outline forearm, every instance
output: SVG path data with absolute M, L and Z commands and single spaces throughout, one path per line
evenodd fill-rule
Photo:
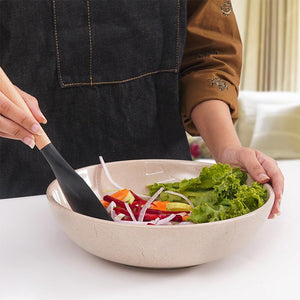
M 237 147 L 240 147 L 241 145 L 237 135 L 232 121 L 230 112 L 229 108 L 227 104 L 221 101 L 217 100 L 210 100 L 201 103 L 194 108 L 191 115 L 192 120 L 196 127 L 199 133 L 209 148 L 212 155 L 216 161 L 222 161 L 222 155 L 225 149 Z
M 191 116 L 193 123 L 209 148 L 213 156 L 217 162 L 228 163 L 232 166 L 238 167 L 248 173 L 256 181 L 260 183 L 265 183 L 271 180 L 275 196 L 275 201 L 270 214 L 269 218 L 274 218 L 275 214 L 279 214 L 280 210 L 279 208 L 284 186 L 284 179 L 282 174 L 276 163 L 273 159 L 254 149 L 242 147 L 239 140 L 232 122 L 229 108 L 227 104 L 218 100 L 209 100 L 197 105 L 193 110 Z

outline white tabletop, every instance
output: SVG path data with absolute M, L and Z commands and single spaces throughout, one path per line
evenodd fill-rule
M 299 208 L 300 161 L 280 161 L 280 165 L 286 180 L 281 216 L 273 220 L 268 220 L 250 243 L 233 255 L 218 261 L 194 267 L 171 270 L 154 270 L 131 267 L 109 262 L 96 257 L 84 251 L 68 239 L 55 221 L 48 206 L 46 195 L 31 197 L 0 200 L 0 299 L 64 299 L 211 299 L 296 299 L 299 294 L 300 262 L 300 227 Z

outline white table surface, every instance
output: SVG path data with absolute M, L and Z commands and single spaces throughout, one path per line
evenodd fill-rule
M 52 215 L 45 195 L 30 197 L 0 200 L 0 299 L 64 299 L 200 299 L 299 299 L 300 279 L 300 224 L 299 211 L 300 161 L 281 161 L 279 164 L 285 176 L 286 183 L 281 216 L 266 222 L 251 242 L 235 254 L 218 261 L 194 267 L 170 270 L 156 270 L 131 267 L 105 261 L 86 252 L 70 241 L 62 231 Z

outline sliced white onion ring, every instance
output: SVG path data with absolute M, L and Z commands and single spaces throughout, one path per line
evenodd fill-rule
M 116 221 L 116 217 L 117 215 L 113 207 L 111 210 L 111 213 L 110 213 L 113 220 Z
M 119 190 L 125 189 L 124 188 L 117 184 L 112 178 L 109 172 L 105 162 L 102 156 L 99 156 L 99 159 L 104 171 L 107 178 L 113 186 Z M 151 197 L 146 195 L 136 194 L 143 199 L 146 198 L 144 199 L 148 199 Z
M 163 225 L 170 222 L 176 215 L 177 214 L 171 214 L 171 215 L 163 219 L 160 219 L 157 223 L 157 225 Z
M 116 204 L 113 200 L 107 207 L 106 209 L 109 214 L 111 214 L 111 213 L 114 209 L 116 206 Z
M 184 195 L 176 192 L 170 191 L 165 191 L 165 193 L 173 194 L 174 195 L 178 196 L 182 198 L 187 201 L 189 205 L 193 208 L 194 208 L 194 206 L 192 202 Z
M 125 206 L 133 221 L 137 221 L 128 203 L 126 202 L 125 201 Z
M 100 162 L 107 177 L 111 184 L 115 187 L 120 190 L 124 189 L 116 183 L 112 178 L 109 172 L 102 156 L 99 156 Z
M 151 204 L 159 195 L 164 189 L 162 186 L 150 199 L 146 202 L 142 208 L 138 217 L 138 221 L 141 222 L 143 221 L 146 211 L 151 205 Z
M 122 220 L 117 220 L 114 222 L 123 223 L 138 225 L 144 225 L 153 224 L 153 221 L 149 222 L 151 221 L 141 222 L 136 221 Z
M 122 220 L 123 218 L 124 216 L 125 218 L 125 214 L 121 213 L 120 213 L 116 215 L 114 221 Z

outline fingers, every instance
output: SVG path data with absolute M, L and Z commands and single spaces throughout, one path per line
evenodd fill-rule
M 33 149 L 35 145 L 34 136 L 34 135 L 25 130 L 23 127 L 19 126 L 11 120 L 7 119 L 2 116 L 0 116 L 0 126 L 1 130 L 0 132 L 0 136 L 6 138 L 20 140 L 31 148 Z
M 253 179 L 254 180 L 260 183 L 265 183 L 269 181 L 270 179 L 265 170 L 257 158 L 256 153 L 253 149 L 248 148 L 243 148 L 239 153 L 239 155 L 238 159 L 241 165 L 245 166 L 245 168 L 249 174 Z
M 247 171 L 252 178 L 256 181 L 263 184 L 263 183 L 270 182 L 274 191 L 275 196 L 275 200 L 269 216 L 269 218 L 274 218 L 275 216 L 280 214 L 280 204 L 282 196 L 284 185 L 284 178 L 280 170 L 276 161 L 270 157 L 256 150 L 248 148 L 243 148 L 239 155 L 239 158 L 241 165 L 244 165 Z
M 284 189 L 284 177 L 281 171 L 278 166 L 277 162 L 273 159 L 260 152 L 257 151 L 257 157 L 259 161 L 270 177 L 275 196 L 275 201 L 269 217 L 272 218 L 276 215 L 280 214 L 280 207 L 282 196 Z
M 47 124 L 47 121 L 45 117 L 41 111 L 39 107 L 39 105 L 37 99 L 31 95 L 23 91 L 19 88 L 16 85 L 15 87 L 22 97 L 31 111 L 33 115 L 39 123 Z
M 42 129 L 40 125 L 34 117 L 25 113 L 17 106 L 12 102 L 4 95 L 0 91 L 0 132 L 2 132 L 1 136 L 6 137 L 7 135 L 16 140 L 22 140 L 26 144 L 33 148 L 34 145 L 34 134 L 39 134 Z

